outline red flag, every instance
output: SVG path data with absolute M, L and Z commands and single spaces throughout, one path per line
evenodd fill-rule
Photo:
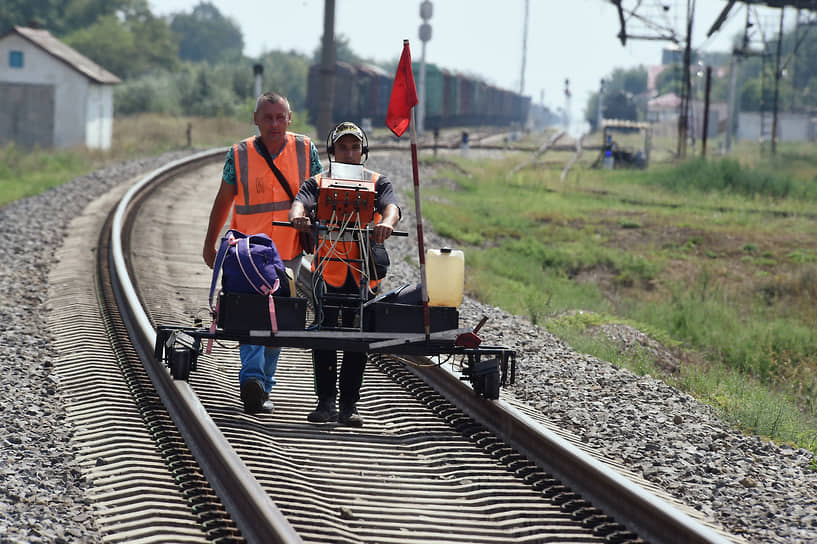
M 397 137 L 401 136 L 409 126 L 411 109 L 418 103 L 417 94 L 412 70 L 410 49 L 408 40 L 404 40 L 403 49 L 395 77 L 386 118 L 386 125 Z

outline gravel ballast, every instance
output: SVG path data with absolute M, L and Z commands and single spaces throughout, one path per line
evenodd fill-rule
M 516 384 L 506 390 L 610 459 L 624 465 L 688 505 L 713 518 L 732 533 L 754 543 L 817 542 L 817 473 L 812 453 L 745 435 L 719 420 L 714 410 L 656 379 L 639 376 L 588 355 L 576 353 L 552 335 L 527 320 L 466 298 L 460 310 L 462 324 L 473 325 L 485 314 L 491 317 L 480 334 L 494 345 L 506 345 L 519 351 Z M 118 184 L 188 154 L 179 151 L 156 158 L 130 161 L 99 170 L 35 197 L 23 199 L 0 208 L 0 233 L 5 241 L 0 250 L 0 441 L 0 543 L 100 542 L 101 536 L 94 522 L 94 512 L 86 494 L 88 485 L 76 462 L 52 361 L 55 353 L 47 326 L 46 294 L 49 269 L 68 224 L 91 201 Z M 399 228 L 412 234 L 408 241 L 388 241 L 392 264 L 386 287 L 417 281 L 415 234 L 414 202 L 406 193 L 412 186 L 409 155 L 393 157 L 374 154 L 367 166 L 390 175 L 400 191 L 404 216 Z M 447 245 L 426 227 L 424 239 L 427 249 Z M 640 341 L 637 330 L 615 332 L 634 335 L 629 341 Z

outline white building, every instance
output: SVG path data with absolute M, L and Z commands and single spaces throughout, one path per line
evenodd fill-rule
M 26 148 L 36 145 L 44 148 L 57 147 L 85 146 L 92 149 L 109 149 L 111 144 L 113 121 L 113 85 L 120 83 L 120 79 L 52 36 L 48 31 L 17 26 L 0 37 L 0 139 L 0 145 L 13 141 Z
M 817 118 L 809 114 L 782 112 L 778 112 L 777 141 L 789 141 L 812 142 L 817 139 Z M 765 141 L 771 141 L 771 136 L 773 121 L 773 112 L 739 112 L 738 117 L 737 138 L 742 140 Z
M 654 123 L 654 135 L 661 137 L 668 137 L 677 136 L 678 120 L 680 113 L 681 97 L 673 93 L 668 93 L 648 100 L 647 120 Z M 713 102 L 709 104 L 708 138 L 714 138 L 726 130 L 726 121 L 728 117 L 728 108 L 726 103 Z M 690 101 L 689 126 L 690 134 L 697 138 L 702 138 L 705 104 L 699 100 Z

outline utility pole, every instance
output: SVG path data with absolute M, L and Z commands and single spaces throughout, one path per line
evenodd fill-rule
M 525 6 L 523 26 L 522 55 L 521 69 L 519 93 L 520 95 L 524 93 L 525 80 L 526 60 L 528 26 L 529 14 L 529 0 L 525 0 Z
M 733 48 L 732 55 L 730 62 L 730 75 L 728 105 L 728 129 L 726 135 L 726 154 L 730 153 L 732 145 L 732 137 L 735 130 L 740 111 L 740 102 L 736 98 L 736 88 L 737 76 L 741 63 L 743 57 L 748 54 L 750 19 L 750 11 L 747 5 L 743 39 L 740 48 Z M 710 37 L 714 31 L 714 27 L 709 33 Z
M 790 84 L 792 92 L 791 91 L 790 112 L 795 112 L 795 98 L 796 96 L 795 87 L 797 79 L 797 64 L 796 45 L 795 46 L 795 50 L 792 54 L 791 84 Z M 794 39 L 795 45 L 799 43 L 801 9 L 797 8 L 794 32 Z
M 601 131 L 603 122 L 603 105 L 605 86 L 605 79 L 602 78 L 600 81 L 600 87 L 598 96 L 597 113 L 597 130 Z
M 732 138 L 735 125 L 735 120 L 737 116 L 735 94 L 736 96 L 736 89 L 737 73 L 739 65 L 738 50 L 733 47 L 732 55 L 730 59 L 729 70 L 729 80 L 727 104 L 727 124 L 725 138 L 725 153 L 728 154 L 731 152 Z
M 783 29 L 785 6 L 781 6 L 776 55 L 775 76 L 773 106 L 773 116 L 771 140 L 771 151 L 772 155 L 776 155 L 776 148 L 778 125 L 779 86 L 781 77 L 781 52 L 783 37 Z
M 333 104 L 335 69 L 335 42 L 334 38 L 335 0 L 325 0 L 324 15 L 324 31 L 323 29 L 320 75 L 320 87 L 317 128 L 319 137 L 328 134 L 333 126 Z
M 254 92 L 257 106 L 257 101 L 258 97 L 262 94 L 263 78 L 263 65 L 259 63 L 253 64 L 254 82 Z M 253 124 L 254 130 L 256 135 L 260 135 L 258 127 L 254 123 L 253 119 Z
M 705 96 L 704 115 L 702 133 L 702 146 L 701 150 L 702 158 L 706 156 L 709 127 L 710 92 L 711 88 L 711 82 L 712 70 L 711 66 L 706 66 Z
M 263 81 L 263 65 L 259 63 L 253 64 L 254 82 L 254 91 L 256 100 L 262 93 Z
M 689 112 L 689 106 L 691 91 L 691 76 L 690 72 L 691 58 L 691 47 L 693 24 L 695 5 L 695 0 L 687 0 L 687 29 L 686 40 L 683 58 L 683 84 L 679 117 L 677 151 L 678 158 L 686 158 L 686 152 L 688 132 Z

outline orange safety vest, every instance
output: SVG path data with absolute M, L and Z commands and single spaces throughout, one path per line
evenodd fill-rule
M 237 184 L 231 227 L 247 234 L 265 233 L 272 238 L 283 260 L 290 260 L 301 254 L 302 249 L 297 231 L 293 227 L 274 226 L 272 221 L 281 221 L 288 222 L 288 215 L 292 202 L 289 196 L 263 157 L 255 148 L 253 142 L 255 138 L 250 137 L 234 145 L 233 149 Z M 303 181 L 310 176 L 310 158 L 311 142 L 308 136 L 286 132 L 286 145 L 273 161 L 285 178 L 292 192 L 293 196 L 297 194 Z
M 321 262 L 323 280 L 331 286 L 340 287 L 344 285 L 349 271 L 353 274 L 356 284 L 360 285 L 361 279 L 361 274 L 360 270 L 363 263 L 352 261 L 360 258 L 360 250 L 359 243 L 354 241 L 334 241 L 327 240 L 319 240 L 316 255 L 312 262 L 312 271 L 316 270 L 316 261 Z M 375 211 L 371 224 L 376 225 L 381 221 L 382 215 Z M 372 279 L 369 283 L 370 288 L 376 287 L 383 278 L 380 278 L 376 281 Z M 372 172 L 371 181 L 375 183 L 380 176 L 378 172 Z M 321 185 L 322 173 L 315 176 L 318 187 Z M 341 260 L 325 260 L 328 257 Z

